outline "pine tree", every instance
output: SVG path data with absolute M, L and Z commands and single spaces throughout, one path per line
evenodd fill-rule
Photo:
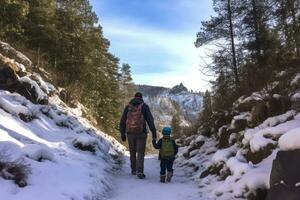
M 203 97 L 203 109 L 201 113 L 201 119 L 199 119 L 203 122 L 205 122 L 209 120 L 213 112 L 212 107 L 212 100 L 210 92 L 207 89 Z
M 181 122 L 179 114 L 177 113 L 175 114 L 174 114 L 171 121 L 171 125 L 173 137 L 175 139 L 177 139 L 181 137 L 181 133 L 180 120 Z
M 201 31 L 197 33 L 197 39 L 195 43 L 196 47 L 202 46 L 210 42 L 215 41 L 221 39 L 226 39 L 224 44 L 226 49 L 230 46 L 231 50 L 230 54 L 231 60 L 226 61 L 228 62 L 227 68 L 231 70 L 230 74 L 231 73 L 235 80 L 235 84 L 236 90 L 239 86 L 239 82 L 238 65 L 236 52 L 234 24 L 236 12 L 235 3 L 233 6 L 231 0 L 214 0 L 214 9 L 218 16 L 210 18 L 212 20 L 202 22 Z M 215 69 L 212 70 L 215 71 Z
M 119 77 L 120 81 L 120 87 L 121 93 L 123 100 L 123 107 L 125 107 L 125 106 L 128 102 L 133 96 L 136 90 L 135 86 L 133 82 L 133 80 L 131 76 L 131 66 L 128 64 L 123 64 L 121 68 L 121 72 Z
M 23 24 L 26 19 L 27 16 L 29 11 L 29 5 L 27 1 L 21 0 L 13 0 L 15 1 L 7 0 L 1 0 L 0 3 L 0 39 L 9 42 L 16 43 L 20 41 L 22 39 L 24 39 L 24 31 Z

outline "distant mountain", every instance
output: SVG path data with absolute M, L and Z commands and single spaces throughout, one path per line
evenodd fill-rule
M 159 87 L 155 86 L 143 85 L 137 85 L 137 90 L 142 93 L 144 97 L 144 101 L 148 104 L 154 116 L 157 127 L 161 128 L 163 126 L 170 126 L 172 118 L 177 112 L 181 119 L 181 126 L 189 126 L 197 120 L 198 115 L 202 108 L 202 104 L 203 98 L 200 94 L 194 93 L 189 92 L 187 88 L 182 84 L 177 85 L 172 88 Z

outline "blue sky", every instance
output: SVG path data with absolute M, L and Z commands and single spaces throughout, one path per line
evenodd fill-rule
M 200 29 L 201 21 L 209 19 L 213 14 L 212 5 L 212 0 L 90 0 L 93 7 L 99 18 L 99 22 L 103 28 L 104 36 L 111 41 L 110 52 L 120 58 L 120 62 L 130 64 L 132 68 L 132 75 L 135 83 L 171 87 L 181 82 L 190 89 L 203 91 L 209 87 L 208 83 L 204 80 L 210 79 L 201 74 L 199 70 L 202 59 L 206 55 L 204 48 L 196 49 L 193 44 L 195 40 L 197 31 Z

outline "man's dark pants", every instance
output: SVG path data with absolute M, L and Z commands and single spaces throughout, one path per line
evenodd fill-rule
M 169 172 L 173 173 L 173 165 L 174 159 L 172 158 L 168 159 L 161 159 L 161 165 L 160 163 L 161 170 L 160 175 L 164 175 L 166 174 L 166 170 Z
M 145 150 L 146 146 L 147 134 L 143 133 L 141 134 L 127 134 L 128 141 L 130 154 L 131 167 L 132 171 L 137 171 L 137 173 L 144 173 L 144 162 Z

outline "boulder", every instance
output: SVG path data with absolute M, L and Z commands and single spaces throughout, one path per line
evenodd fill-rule
M 252 163 L 256 164 L 260 163 L 263 159 L 267 158 L 268 156 L 272 154 L 273 151 L 276 147 L 276 145 L 271 143 L 269 144 L 263 148 L 262 148 L 257 152 L 253 152 L 249 149 L 245 155 L 245 159 L 246 157 L 247 161 L 251 161 Z
M 283 113 L 290 108 L 291 104 L 291 102 L 289 98 L 288 97 L 278 96 L 280 97 L 276 98 L 273 97 L 267 100 L 266 105 L 268 109 L 268 114 L 269 116 L 273 116 L 278 115 Z
M 299 170 L 300 166 L 300 150 L 295 150 L 291 151 L 278 151 L 276 158 L 273 162 L 270 178 L 270 189 L 268 193 L 267 200 L 277 200 L 281 199 L 290 200 L 296 200 L 300 199 L 300 190 L 299 186 L 300 178 Z
M 247 126 L 248 122 L 247 119 L 240 118 L 238 119 L 233 119 L 231 125 L 235 132 L 238 132 L 244 130 Z
M 219 135 L 220 133 L 219 138 L 218 148 L 223 149 L 221 148 L 226 148 L 230 146 L 229 141 L 230 135 L 235 132 L 235 129 L 231 128 L 226 128 L 228 129 L 223 128 L 225 129 L 220 130 Z
M 31 83 L 25 82 L 20 82 L 18 81 L 15 85 L 15 87 L 11 88 L 10 91 L 12 92 L 16 92 L 23 96 L 27 99 L 31 101 L 32 103 L 39 104 L 47 105 L 48 104 L 48 100 L 47 98 L 39 99 L 39 97 L 37 89 L 30 84 Z
M 27 67 L 28 67 L 32 66 L 32 62 L 25 56 L 20 52 L 15 49 L 8 44 L 0 41 L 0 53 L 5 56 L 15 60 L 17 62 L 22 64 Z
M 203 140 L 192 143 L 185 153 L 182 155 L 186 158 L 192 158 L 190 157 L 197 155 L 195 154 L 191 154 L 192 151 L 200 149 L 203 145 L 204 145 L 205 141 L 201 141 Z
M 264 101 L 259 101 L 252 107 L 251 112 L 251 119 L 250 117 L 251 126 L 255 126 L 262 122 L 266 119 L 267 119 L 269 115 L 268 114 L 268 108 L 265 103 Z
M 200 178 L 204 178 L 208 176 L 209 175 L 216 175 L 220 176 L 222 174 L 220 173 L 224 166 L 224 164 L 220 164 L 218 165 L 214 165 L 210 166 L 205 170 L 201 173 Z
M 252 107 L 253 107 L 259 102 L 263 100 L 250 99 L 249 100 L 240 102 L 241 103 L 237 104 L 237 110 L 240 112 L 246 112 L 251 111 Z
M 9 89 L 14 87 L 14 86 L 18 81 L 18 77 L 16 73 L 17 69 L 17 67 L 12 64 L 14 63 L 8 62 L 8 59 L 0 54 L 0 89 L 5 90 L 9 90 Z

